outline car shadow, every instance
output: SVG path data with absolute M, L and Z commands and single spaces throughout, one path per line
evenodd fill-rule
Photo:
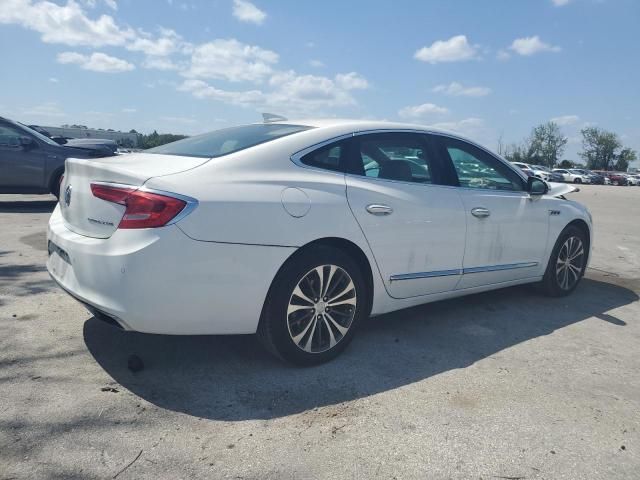
M 610 323 L 615 328 L 625 327 L 626 323 L 612 314 L 612 310 L 638 300 L 639 282 L 607 278 L 596 274 L 585 279 L 571 296 L 564 298 L 547 298 L 533 293 L 531 287 L 517 287 L 429 304 L 373 318 L 362 325 L 352 345 L 337 359 L 327 364 L 309 368 L 298 368 L 286 365 L 266 354 L 253 336 L 168 336 L 124 332 L 91 317 L 84 325 L 84 341 L 97 362 L 119 383 L 135 394 L 160 407 L 208 419 L 242 420 L 276 418 L 364 397 L 410 384 L 450 370 L 464 368 L 514 345 L 545 335 L 572 324 L 591 318 Z M 144 369 L 135 374 L 127 369 L 127 359 L 130 354 L 137 354 L 144 362 Z
M 0 201 L 0 213 L 48 213 L 53 212 L 57 203 L 57 200 L 21 200 L 19 201 Z

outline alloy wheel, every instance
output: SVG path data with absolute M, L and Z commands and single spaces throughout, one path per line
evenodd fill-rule
M 290 297 L 287 312 L 287 324 L 290 337 L 296 346 L 307 353 L 320 353 L 331 349 L 343 339 L 351 327 L 355 316 L 357 304 L 357 294 L 354 282 L 346 270 L 336 265 L 329 264 L 319 266 L 309 271 L 299 280 Z
M 558 284 L 560 288 L 567 291 L 572 289 L 576 285 L 580 278 L 584 265 L 585 253 L 582 240 L 576 236 L 570 236 L 563 244 L 559 251 L 556 263 L 556 276 Z

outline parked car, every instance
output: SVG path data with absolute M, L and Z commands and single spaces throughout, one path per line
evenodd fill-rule
M 89 158 L 104 157 L 113 155 L 111 149 L 94 146 L 76 146 L 60 145 L 44 135 L 22 124 L 0 117 L 0 193 L 52 193 L 58 197 L 60 180 L 64 170 L 65 160 L 70 157 L 79 158 Z
M 627 179 L 628 185 L 631 185 L 636 186 L 640 185 L 640 175 L 626 174 L 625 175 Z
M 585 169 L 571 169 L 589 177 L 590 178 L 590 182 L 588 183 L 603 185 L 601 184 L 605 184 L 605 177 L 592 171 Z
M 534 176 L 542 179 L 546 181 L 550 179 L 550 171 L 544 167 L 536 165 L 533 165 L 521 162 L 510 162 L 525 172 L 529 176 Z
M 557 172 L 563 176 L 563 181 L 567 182 L 580 184 L 583 183 L 590 183 L 590 179 L 588 175 L 585 175 L 574 169 L 561 169 L 557 168 L 552 171 Z
M 528 164 L 521 162 L 511 162 L 511 164 L 518 168 L 527 174 L 527 176 L 533 176 L 533 171 L 530 169 Z
M 618 172 L 604 171 L 595 171 L 595 172 L 609 179 L 610 183 L 617 186 L 624 186 L 628 185 L 628 180 L 626 175 Z
M 332 359 L 346 347 L 364 318 L 432 301 L 519 284 L 538 283 L 549 295 L 564 296 L 575 290 L 587 266 L 591 242 L 591 216 L 584 206 L 561 197 L 576 188 L 565 185 L 549 186 L 538 178 L 530 177 L 486 149 L 460 137 L 413 125 L 332 119 L 289 123 L 282 121 L 228 128 L 112 159 L 68 160 L 62 187 L 62 197 L 48 224 L 48 269 L 53 279 L 97 316 L 126 330 L 168 334 L 257 334 L 270 351 L 291 362 L 308 365 Z
M 74 138 L 59 136 L 53 136 L 45 129 L 36 125 L 29 125 L 28 127 L 51 139 L 61 145 L 71 146 L 102 151 L 107 150 L 111 152 L 111 154 L 116 154 L 118 147 L 117 142 L 109 139 L 91 138 Z
M 550 174 L 548 181 L 551 182 L 564 182 L 564 175 L 561 173 L 553 171 L 551 171 Z
M 549 181 L 551 176 L 551 170 L 547 167 L 540 165 L 530 165 L 530 167 L 533 171 L 535 176 L 542 179 L 546 181 Z

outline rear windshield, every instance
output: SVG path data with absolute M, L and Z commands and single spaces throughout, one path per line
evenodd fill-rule
M 223 156 L 232 153 L 282 137 L 313 128 L 308 126 L 281 124 L 255 124 L 224 129 L 180 140 L 147 150 L 147 153 L 200 157 L 210 158 Z

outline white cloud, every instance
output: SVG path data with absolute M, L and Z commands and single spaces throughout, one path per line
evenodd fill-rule
M 496 57 L 497 59 L 502 61 L 506 61 L 507 60 L 511 57 L 510 53 L 503 49 L 501 49 L 497 52 Z
M 399 110 L 398 115 L 403 118 L 414 118 L 412 119 L 427 117 L 425 116 L 441 115 L 446 114 L 449 112 L 447 108 L 441 107 L 431 103 L 424 103 L 424 104 L 413 106 L 408 106 L 403 108 Z
M 259 25 L 263 23 L 267 16 L 265 12 L 261 10 L 252 3 L 245 0 L 233 0 L 233 16 L 243 22 L 253 23 Z
M 292 71 L 273 73 L 264 89 L 257 89 L 236 91 L 221 89 L 209 84 L 203 80 L 191 79 L 184 81 L 177 90 L 189 92 L 197 98 L 209 99 L 243 107 L 264 108 L 276 109 L 280 113 L 302 115 L 321 112 L 334 108 L 354 105 L 356 102 L 349 91 L 356 88 L 364 88 L 367 84 L 366 79 L 353 72 L 346 74 L 339 74 L 333 79 L 324 76 L 306 75 L 299 75 Z
M 415 52 L 414 57 L 419 60 L 433 64 L 441 62 L 453 62 L 470 60 L 477 57 L 478 47 L 470 44 L 465 35 L 458 35 L 446 40 L 442 40 L 436 41 L 430 46 L 422 48 Z
M 466 87 L 457 82 L 453 82 L 448 85 L 439 85 L 433 88 L 432 91 L 438 93 L 443 93 L 447 95 L 456 96 L 481 97 L 491 94 L 491 89 L 487 87 L 476 86 L 470 87 Z
M 552 3 L 555 5 L 553 6 L 559 7 L 567 5 L 571 0 L 552 0 Z
M 53 83 L 57 83 L 59 82 L 58 78 L 52 77 L 50 77 L 49 80 L 49 82 Z
M 173 123 L 186 124 L 186 125 L 198 123 L 197 122 L 194 118 L 189 117 L 171 116 L 161 116 L 160 119 L 167 122 Z
M 147 69 L 152 69 L 165 71 L 176 70 L 180 68 L 176 63 L 167 58 L 159 57 L 148 57 L 143 61 L 142 66 Z
M 515 39 L 509 48 L 518 54 L 524 56 L 529 56 L 537 53 L 546 51 L 555 52 L 561 51 L 560 47 L 551 45 L 542 41 L 536 34 L 535 36 Z
M 185 72 L 185 76 L 193 78 L 222 79 L 234 82 L 247 81 L 260 82 L 273 73 L 273 65 L 278 62 L 279 57 L 275 52 L 258 47 L 244 44 L 234 39 L 218 39 L 211 42 L 196 46 L 193 50 L 189 69 Z
M 136 113 L 138 109 L 129 107 L 127 108 L 122 108 L 121 112 L 122 111 L 124 113 Z
M 123 45 L 135 37 L 135 33 L 132 29 L 119 27 L 110 15 L 102 15 L 94 20 L 87 17 L 79 4 L 72 0 L 68 1 L 66 5 L 60 5 L 47 1 L 15 0 L 3 0 L 0 10 L 0 24 L 17 24 L 40 33 L 43 41 L 47 43 L 57 43 L 75 46 L 81 45 L 94 47 Z
M 325 63 L 319 60 L 313 59 L 308 62 L 310 66 L 316 68 L 320 68 L 325 67 Z
M 337 85 L 346 90 L 362 89 L 366 89 L 369 85 L 366 79 L 355 72 L 351 72 L 346 74 L 340 74 L 336 75 L 335 81 Z
M 116 0 L 103 0 L 103 1 L 105 5 L 113 10 L 117 10 L 118 6 Z M 82 0 L 82 3 L 91 8 L 95 8 L 98 5 L 99 1 L 97 0 Z
M 138 31 L 138 36 L 125 47 L 131 51 L 139 51 L 151 56 L 167 56 L 177 52 L 181 52 L 186 53 L 191 51 L 192 45 L 184 41 L 182 37 L 174 31 L 170 29 L 160 28 L 160 35 L 156 38 L 154 38 L 146 32 Z
M 572 125 L 577 123 L 580 121 L 580 117 L 577 115 L 563 115 L 565 116 L 561 116 L 555 117 L 550 119 L 550 121 L 562 126 Z
M 485 122 L 482 118 L 475 117 L 471 117 L 457 121 L 443 122 L 428 125 L 434 128 L 451 131 L 472 139 L 478 142 L 478 143 L 486 145 L 492 142 L 496 135 L 494 131 L 488 128 Z
M 22 110 L 22 115 L 28 115 L 38 117 L 64 117 L 66 113 L 64 113 L 56 102 L 46 102 L 46 103 Z
M 124 60 L 104 54 L 100 52 L 96 52 L 89 55 L 85 55 L 75 52 L 64 52 L 57 55 L 57 62 L 64 64 L 76 64 L 86 70 L 105 73 L 116 73 L 128 71 L 135 69 L 134 65 Z

